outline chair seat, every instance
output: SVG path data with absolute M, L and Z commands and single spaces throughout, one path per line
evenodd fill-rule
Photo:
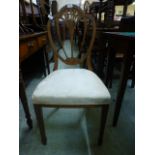
M 33 104 L 37 104 L 55 106 L 81 106 L 98 105 L 109 104 L 110 102 L 110 94 L 103 82 L 99 79 L 95 73 L 86 69 L 61 69 L 63 70 L 58 70 L 53 72 L 47 76 L 44 80 L 42 80 L 36 88 L 32 96 L 32 98 Z

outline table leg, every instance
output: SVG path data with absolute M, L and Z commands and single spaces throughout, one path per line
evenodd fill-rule
M 102 79 L 103 79 L 103 75 L 104 63 L 104 58 L 103 51 L 99 51 L 97 54 L 97 63 L 96 72 L 98 76 Z
M 133 65 L 132 75 L 132 79 L 131 88 L 134 88 L 135 84 L 135 61 Z
M 107 87 L 112 87 L 112 79 L 114 64 L 116 51 L 113 49 L 111 45 L 109 45 L 108 52 L 108 61 L 107 65 L 106 74 L 105 83 Z
M 48 54 L 46 50 L 46 47 L 44 47 L 43 51 L 44 49 L 45 60 L 48 72 L 49 75 L 50 73 L 50 69 L 49 65 Z
M 113 121 L 113 126 L 116 126 L 117 124 L 118 119 L 122 103 L 123 97 L 125 92 L 127 81 L 129 76 L 130 68 L 132 61 L 132 59 L 134 51 L 134 42 L 129 42 L 128 49 L 125 55 L 123 67 L 122 73 L 121 77 L 120 84 L 116 100 L 115 107 L 116 105 L 115 109 Z
M 101 110 L 102 110 L 101 113 L 100 129 L 99 134 L 98 145 L 101 145 L 103 140 L 104 132 L 107 118 L 108 113 L 109 105 L 104 105 Z
M 46 66 L 45 55 L 44 48 L 40 49 L 42 50 L 41 53 L 41 65 L 43 72 L 43 73 L 46 78 L 47 73 L 46 75 Z
M 28 105 L 27 99 L 26 95 L 25 88 L 23 80 L 21 70 L 20 72 L 19 87 L 19 95 L 24 109 L 26 120 L 27 118 L 27 123 L 30 129 L 33 127 L 31 118 Z

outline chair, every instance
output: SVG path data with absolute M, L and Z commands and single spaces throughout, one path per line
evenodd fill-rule
M 96 74 L 92 72 L 91 59 L 91 51 L 94 42 L 96 30 L 94 19 L 90 16 L 86 16 L 80 8 L 75 5 L 65 5 L 54 17 L 54 23 L 49 20 L 48 23 L 48 35 L 50 44 L 54 52 L 54 59 L 55 63 L 54 67 L 54 71 L 43 80 L 39 84 L 34 91 L 32 98 L 40 132 L 41 136 L 41 140 L 44 145 L 47 143 L 43 119 L 42 109 L 43 107 L 70 108 L 92 108 L 101 107 L 102 109 L 100 131 L 98 144 L 101 144 L 108 111 L 109 104 L 111 100 L 110 94 L 102 81 L 98 78 Z M 83 66 L 84 63 L 87 69 L 73 68 L 75 69 L 63 69 L 57 70 L 58 66 L 58 60 L 60 60 L 64 63 L 68 65 L 78 65 Z M 78 37 L 75 33 L 81 31 L 78 27 L 79 22 L 83 21 L 83 34 L 80 43 L 76 37 Z M 85 46 L 85 38 L 88 33 L 92 33 L 89 45 Z M 55 35 L 54 40 L 51 34 L 51 29 L 52 28 L 55 27 Z M 86 48 L 86 52 L 80 55 L 75 52 L 79 52 Z M 68 50 L 65 49 L 65 46 L 68 46 Z M 77 42 L 74 41 L 75 37 Z M 70 56 L 68 55 L 70 51 Z

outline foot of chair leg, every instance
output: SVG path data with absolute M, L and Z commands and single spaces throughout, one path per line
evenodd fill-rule
M 47 144 L 47 138 L 46 137 L 43 139 L 41 139 L 42 144 L 45 145 Z
M 98 146 L 101 146 L 102 144 L 102 139 L 103 138 L 99 137 L 98 142 Z
M 34 105 L 34 107 L 35 111 L 38 124 L 39 130 L 40 130 L 41 140 L 42 144 L 46 145 L 47 144 L 47 140 L 44 126 L 43 116 L 42 111 L 42 107 L 37 105 Z
M 31 118 L 29 119 L 27 119 L 27 123 L 29 127 L 30 130 L 31 128 L 32 130 L 33 126 Z
M 135 86 L 135 82 L 132 78 L 131 88 L 134 88 Z
M 107 116 L 109 107 L 109 105 L 105 105 L 102 107 L 101 116 L 100 128 L 98 142 L 99 147 L 101 145 L 103 141 L 104 131 L 106 123 Z

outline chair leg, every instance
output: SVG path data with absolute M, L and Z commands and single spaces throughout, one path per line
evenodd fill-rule
M 109 105 L 104 105 L 103 107 L 102 105 L 101 117 L 100 128 L 98 141 L 98 145 L 101 145 L 103 140 L 104 132 L 105 127 L 108 113 Z
M 46 145 L 47 141 L 46 135 L 45 131 L 43 118 L 42 107 L 37 105 L 34 105 L 35 113 L 36 113 L 36 117 L 38 125 L 40 132 L 42 144 Z

